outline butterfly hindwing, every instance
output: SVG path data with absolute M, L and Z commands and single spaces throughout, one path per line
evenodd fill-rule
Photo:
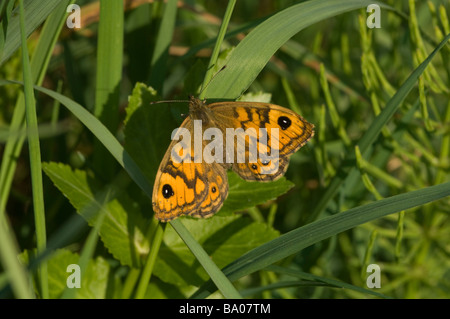
M 180 157 L 172 156 L 172 149 L 179 150 L 179 145 L 184 141 L 174 140 L 170 145 L 160 165 L 155 181 L 152 198 L 153 208 L 157 219 L 163 221 L 169 221 L 181 215 L 190 215 L 198 217 L 207 217 L 213 214 L 219 210 L 228 194 L 228 184 L 226 170 L 220 163 L 210 163 L 202 162 L 196 163 L 193 145 L 184 148 L 189 151 Z M 193 132 L 191 119 L 187 117 L 180 128 L 186 128 L 189 132 Z

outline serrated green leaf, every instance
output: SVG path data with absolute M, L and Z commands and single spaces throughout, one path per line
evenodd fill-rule
M 214 262 L 218 267 L 222 267 L 239 256 L 253 248 L 278 236 L 278 232 L 265 224 L 254 222 L 241 216 L 223 216 L 217 215 L 213 218 L 200 220 L 192 218 L 187 218 L 183 219 L 183 224 L 211 257 Z M 164 242 L 160 249 L 159 255 L 155 265 L 154 274 L 165 282 L 180 286 L 193 285 L 197 286 L 207 280 L 208 276 L 180 237 L 172 227 L 167 227 L 164 238 Z
M 140 267 L 141 263 L 141 256 L 147 254 L 149 249 L 149 243 L 144 234 L 147 228 L 149 221 L 142 216 L 139 210 L 126 193 L 117 188 L 113 185 L 108 185 L 106 194 L 100 190 L 94 179 L 88 175 L 85 171 L 77 170 L 73 170 L 67 165 L 55 163 L 47 163 L 43 166 L 45 172 L 50 178 L 57 188 L 68 198 L 72 205 L 76 208 L 78 213 L 86 219 L 90 225 L 94 224 L 98 213 L 100 210 L 104 211 L 105 215 L 100 231 L 100 237 L 105 246 L 111 253 L 116 258 L 124 265 L 128 265 L 134 267 Z M 105 198 L 109 199 L 105 202 Z
M 106 296 L 106 292 L 110 267 L 106 260 L 101 257 L 98 257 L 94 260 L 90 260 L 87 267 L 86 271 L 82 274 L 81 279 L 80 288 L 71 288 L 76 290 L 75 298 L 86 299 L 104 299 Z M 72 264 L 78 264 L 79 259 L 79 255 L 68 250 L 64 249 L 57 249 L 48 261 L 49 283 L 49 298 L 54 299 L 60 297 L 67 285 L 67 279 L 73 272 L 68 272 L 67 267 Z M 28 264 L 31 252 L 26 249 L 19 257 L 22 263 Z
M 151 87 L 147 86 L 143 83 L 137 82 L 133 90 L 131 95 L 128 99 L 128 104 L 126 110 L 126 117 L 124 121 L 125 126 L 128 122 L 128 121 L 135 111 L 142 106 L 146 105 L 152 102 L 159 100 L 159 96 L 158 96 L 156 91 Z
M 249 182 L 242 180 L 235 172 L 228 172 L 229 190 L 229 195 L 220 211 L 220 214 L 225 214 L 242 210 L 267 202 L 269 200 L 275 199 L 279 196 L 285 193 L 295 185 L 284 177 L 283 177 L 276 181 L 267 183 L 257 182 Z

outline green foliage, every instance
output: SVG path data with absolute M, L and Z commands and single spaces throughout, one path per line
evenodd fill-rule
M 143 217 L 138 207 L 135 206 L 133 201 L 129 196 L 117 183 L 110 185 L 103 189 L 99 185 L 94 176 L 89 177 L 85 171 L 75 170 L 74 172 L 69 166 L 58 163 L 49 163 L 44 166 L 44 170 L 58 189 L 63 193 L 86 221 L 91 225 L 95 225 L 98 220 L 99 213 L 104 211 L 105 215 L 99 231 L 100 236 L 105 246 L 113 256 L 123 264 L 133 267 L 142 267 L 141 256 L 148 253 L 149 249 L 149 243 L 145 236 L 149 221 Z
M 1 137 L 0 198 L 0 297 L 28 298 L 204 298 L 218 290 L 214 297 L 315 298 L 450 298 L 449 266 L 450 122 L 449 13 L 444 1 L 381 1 L 381 29 L 369 29 L 366 24 L 368 0 L 254 1 L 195 1 L 196 8 L 175 1 L 147 3 L 124 9 L 120 0 L 96 6 L 93 1 L 79 1 L 83 23 L 81 30 L 69 30 L 65 25 L 67 1 L 23 1 L 23 16 L 12 0 L 0 3 L 0 78 Z M 188 111 L 186 103 L 150 103 L 159 100 L 185 99 L 190 93 L 210 100 L 245 100 L 276 103 L 294 109 L 316 126 L 316 136 L 292 157 L 286 176 L 272 183 L 246 182 L 229 171 L 229 196 L 216 216 L 205 220 L 183 217 L 164 225 L 153 219 L 151 194 L 156 172 L 170 142 L 171 131 L 180 125 Z M 367 265 L 376 264 L 381 267 L 381 289 L 366 287 Z M 68 264 L 81 265 L 81 288 L 69 289 L 66 285 Z M 20 48 L 20 18 L 25 19 L 24 35 L 29 35 L 30 66 Z M 34 130 L 40 132 L 29 136 L 30 152 L 22 151 L 26 135 Z M 39 182 L 40 165 L 45 173 L 43 183 Z M 25 113 L 32 122 L 25 125 Z M 35 85 L 34 103 L 31 84 Z M 26 99 L 20 93 L 25 87 Z
M 86 270 L 81 277 L 80 288 L 75 290 L 76 294 L 75 297 L 82 299 L 102 299 L 106 297 L 110 266 L 108 262 L 100 256 L 90 260 Z M 68 271 L 68 265 L 75 265 L 79 264 L 79 255 L 66 249 L 57 249 L 48 260 L 49 284 L 49 298 L 60 298 L 65 289 L 67 289 L 67 284 L 68 276 L 74 272 Z M 26 249 L 20 256 L 21 262 L 25 264 L 28 264 L 32 254 Z
M 278 232 L 263 223 L 254 222 L 241 216 L 228 216 L 222 217 L 220 213 L 216 218 L 201 220 L 187 219 L 183 223 L 219 267 L 223 267 L 250 250 L 278 236 Z M 160 249 L 160 254 L 156 264 L 154 272 L 156 276 L 165 282 L 181 287 L 188 285 L 199 286 L 209 278 L 205 272 L 178 235 L 171 227 L 165 232 L 164 244 Z

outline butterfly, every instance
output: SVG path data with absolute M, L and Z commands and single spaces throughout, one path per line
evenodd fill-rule
M 220 102 L 209 104 L 204 100 L 189 96 L 189 113 L 177 131 L 187 133 L 193 138 L 173 139 L 160 164 L 153 187 L 152 204 L 156 219 L 166 222 L 183 215 L 204 218 L 210 217 L 220 209 L 228 195 L 227 169 L 233 169 L 243 180 L 265 182 L 274 181 L 283 176 L 287 169 L 290 156 L 314 136 L 314 126 L 296 113 L 286 108 L 269 103 L 251 102 Z M 254 156 L 254 149 L 258 151 L 265 150 L 262 154 L 274 154 L 278 156 Z M 228 137 L 230 132 L 233 132 L 232 143 L 223 143 L 226 134 L 226 142 L 232 141 Z M 210 155 L 202 158 L 201 154 L 210 150 Z M 214 137 L 209 133 L 209 138 L 204 138 L 212 129 Z

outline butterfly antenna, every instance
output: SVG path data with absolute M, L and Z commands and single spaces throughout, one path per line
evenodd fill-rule
M 226 65 L 225 65 L 216 73 L 215 73 L 209 81 L 204 87 L 202 85 L 202 88 L 199 94 L 200 95 L 205 91 L 214 78 L 222 71 L 226 68 Z
M 151 104 L 168 103 L 185 103 L 190 101 L 188 100 L 164 100 L 160 101 L 155 101 L 148 103 Z

